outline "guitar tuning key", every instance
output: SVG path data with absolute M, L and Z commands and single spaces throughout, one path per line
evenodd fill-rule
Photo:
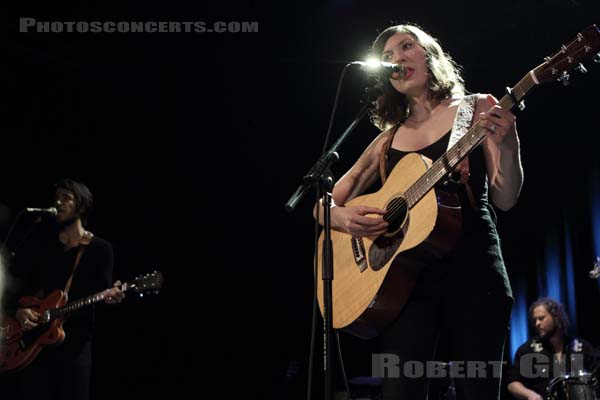
M 518 105 L 519 110 L 522 111 L 525 109 L 525 104 L 524 100 L 523 100 L 519 102 Z
M 580 62 L 576 68 L 577 70 L 583 74 L 587 73 L 588 72 L 584 65 L 581 63 Z
M 569 85 L 570 75 L 565 71 L 563 71 L 561 75 L 557 80 L 563 84 L 564 86 L 568 86 Z
M 594 56 L 593 61 L 596 63 L 600 63 L 600 53 L 598 53 Z

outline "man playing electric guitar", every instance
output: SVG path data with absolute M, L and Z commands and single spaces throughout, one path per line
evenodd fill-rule
M 113 251 L 110 243 L 84 229 L 93 204 L 93 196 L 84 184 L 68 179 L 64 179 L 55 184 L 53 200 L 57 213 L 53 224 L 43 224 L 18 250 L 11 270 L 16 282 L 20 285 L 19 296 L 29 295 L 41 298 L 56 290 L 67 291 L 69 301 L 80 299 L 109 287 L 112 281 L 113 265 Z M 92 361 L 92 340 L 94 329 L 94 307 L 87 307 L 68 317 L 63 326 L 66 336 L 63 343 L 56 347 L 45 348 L 19 375 L 20 388 L 25 399 L 70 399 L 87 400 L 90 396 L 90 377 Z M 40 313 L 33 308 L 24 308 L 13 298 L 9 307 L 24 332 L 30 332 L 40 324 Z M 105 294 L 105 302 L 111 304 L 121 302 L 124 296 L 118 280 Z

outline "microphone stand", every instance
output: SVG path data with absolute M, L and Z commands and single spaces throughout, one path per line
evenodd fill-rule
M 361 120 L 367 114 L 370 104 L 366 101 L 354 120 L 329 150 L 324 152 L 303 178 L 303 182 L 285 204 L 285 209 L 289 212 L 293 212 L 298 203 L 305 195 L 310 188 L 316 187 L 324 209 L 324 238 L 322 252 L 323 307 L 324 328 L 323 332 L 324 372 L 325 376 L 324 380 L 325 400 L 333 400 L 333 381 L 334 375 L 332 358 L 333 340 L 332 334 L 333 330 L 332 282 L 334 278 L 333 269 L 333 250 L 331 240 L 331 217 L 330 210 L 332 198 L 333 180 L 329 167 L 340 158 L 336 151 L 345 141 Z

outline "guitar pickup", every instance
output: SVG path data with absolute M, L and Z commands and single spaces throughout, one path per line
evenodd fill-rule
M 362 238 L 356 237 L 352 237 L 351 244 L 355 262 L 358 267 L 360 272 L 364 272 L 367 268 L 367 262 L 365 254 L 365 249 L 364 244 Z

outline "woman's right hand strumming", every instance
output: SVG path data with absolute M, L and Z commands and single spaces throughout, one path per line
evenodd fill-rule
M 333 229 L 347 233 L 353 236 L 360 237 L 366 236 L 371 237 L 375 237 L 385 233 L 389 224 L 382 218 L 387 211 L 376 208 L 365 206 L 336 206 L 331 208 L 331 220 Z

